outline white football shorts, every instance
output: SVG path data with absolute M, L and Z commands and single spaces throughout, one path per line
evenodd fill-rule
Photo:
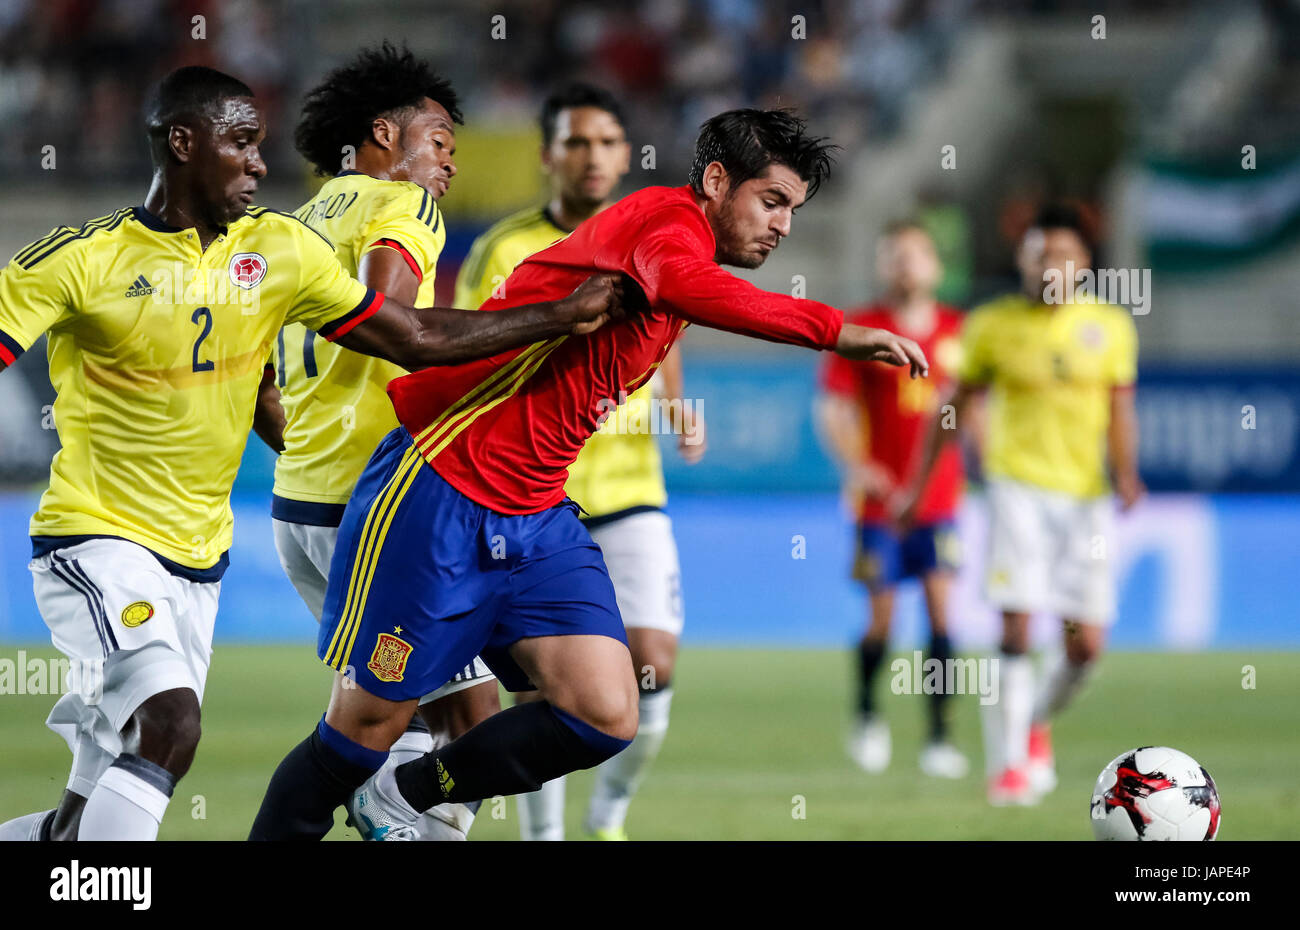
M 274 538 L 281 564 L 288 578 L 318 622 L 321 618 L 328 582 L 328 572 L 339 531 L 337 527 L 311 525 L 272 519 Z M 477 655 L 472 663 L 447 682 L 420 700 L 423 705 L 474 686 L 496 680 L 494 675 Z
M 132 542 L 118 539 L 90 539 L 46 554 L 30 562 L 35 598 L 54 645 L 71 661 L 64 692 L 48 716 L 47 725 L 66 740 L 76 759 L 69 788 L 86 797 L 103 769 L 123 750 L 120 732 L 137 708 L 148 698 L 171 689 L 189 688 L 201 702 L 211 657 L 211 645 L 221 582 L 194 582 L 171 574 L 148 550 Z
M 591 535 L 600 547 L 615 590 L 616 600 L 625 626 L 663 630 L 680 637 L 684 623 L 679 557 L 668 514 L 658 510 L 638 512 L 589 529 Z
M 1115 619 L 1116 598 L 1112 567 L 1114 559 L 1113 503 L 1110 497 L 1082 498 L 1007 479 L 989 478 L 987 496 L 990 517 L 989 558 L 986 568 L 986 594 L 991 603 L 1003 610 L 1053 613 L 1061 617 L 1108 627 Z

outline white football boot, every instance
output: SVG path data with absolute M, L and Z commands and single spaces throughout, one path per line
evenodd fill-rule
M 891 739 L 889 727 L 886 721 L 877 714 L 858 719 L 853 733 L 850 737 L 848 751 L 850 756 L 856 764 L 868 773 L 877 774 L 887 770 L 891 756 Z
M 413 810 L 399 794 L 392 771 L 395 767 L 391 758 L 353 794 L 348 803 L 348 823 L 357 829 L 364 841 L 415 841 L 419 839 L 417 827 L 421 815 Z
M 966 757 L 952 744 L 945 742 L 929 742 L 920 753 L 919 764 L 923 773 L 932 777 L 955 779 L 965 778 L 969 771 L 969 763 Z

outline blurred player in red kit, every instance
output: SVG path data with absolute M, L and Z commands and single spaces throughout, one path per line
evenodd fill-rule
M 930 623 L 931 638 L 926 659 L 944 663 L 951 657 L 947 610 L 948 593 L 959 555 L 954 520 L 963 480 L 959 447 L 949 444 L 926 483 L 912 524 L 902 528 L 893 521 L 892 505 L 899 491 L 908 485 L 919 461 L 926 426 L 951 380 L 959 349 L 961 313 L 933 299 L 942 271 L 931 236 L 913 220 L 890 224 L 878 244 L 878 270 L 886 291 L 883 299 L 846 318 L 858 325 L 887 328 L 917 341 L 931 363 L 929 379 L 909 379 L 897 369 L 856 362 L 832 354 L 823 367 L 816 415 L 824 441 L 841 470 L 845 501 L 856 518 L 857 552 L 852 573 L 869 591 L 869 626 L 859 645 L 857 717 L 848 751 L 865 771 L 876 773 L 887 769 L 891 754 L 890 729 L 875 703 L 875 680 L 888 643 L 897 583 L 913 577 L 921 583 Z M 920 759 L 921 771 L 936 777 L 961 778 L 968 772 L 968 760 L 949 742 L 944 688 L 929 696 L 929 731 Z

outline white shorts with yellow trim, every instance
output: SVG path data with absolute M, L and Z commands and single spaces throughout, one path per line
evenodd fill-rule
M 147 549 L 126 540 L 97 538 L 48 552 L 30 562 L 37 607 L 50 630 L 53 643 L 70 661 L 64 692 L 48 716 L 47 725 L 66 740 L 76 756 L 85 752 L 78 744 L 90 740 L 110 758 L 122 753 L 121 731 L 137 708 L 149 697 L 178 688 L 191 689 L 201 703 L 211 656 L 211 645 L 221 583 L 192 581 L 170 574 Z M 84 784 L 68 786 L 86 794 L 96 778 L 88 774 Z
M 625 627 L 658 629 L 680 637 L 684 623 L 679 557 L 669 516 L 661 510 L 646 510 L 590 527 L 592 538 L 600 547 L 614 588 L 617 602 Z
M 1114 558 L 1113 503 L 1109 496 L 1082 498 L 1007 479 L 990 477 L 987 496 L 990 517 L 989 560 L 986 569 L 986 590 L 989 601 L 1001 610 L 1053 613 L 1061 617 L 1106 626 L 1115 621 L 1116 597 L 1112 566 Z

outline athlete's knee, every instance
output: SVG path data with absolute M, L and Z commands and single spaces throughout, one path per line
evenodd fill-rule
M 191 765 L 201 737 L 201 713 L 198 699 L 194 692 L 186 687 L 161 693 L 150 697 L 135 711 L 123 732 L 125 745 L 135 748 L 135 754 L 162 767 L 177 778 L 183 777 Z
M 1086 666 L 1096 661 L 1101 654 L 1104 644 L 1104 630 L 1099 626 L 1068 619 L 1064 624 L 1064 649 L 1067 661 L 1076 666 Z
M 574 707 L 569 712 L 596 730 L 616 739 L 629 741 L 635 736 L 639 719 L 638 692 L 634 682 L 630 681 L 620 688 L 588 688 L 575 695 Z

